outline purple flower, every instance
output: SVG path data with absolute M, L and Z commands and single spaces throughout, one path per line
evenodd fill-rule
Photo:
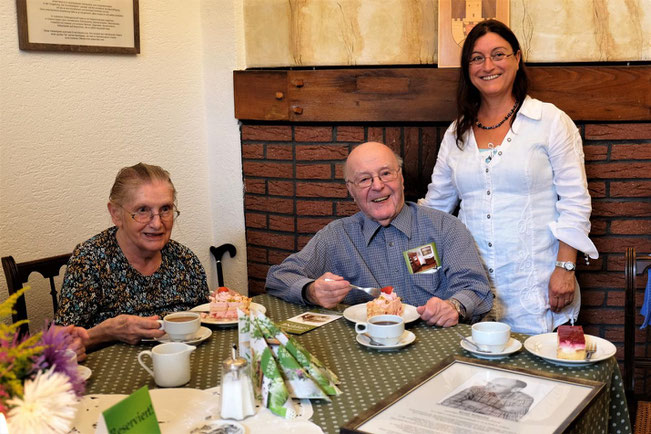
M 43 353 L 36 358 L 34 365 L 34 370 L 45 370 L 54 366 L 54 372 L 59 372 L 69 377 L 74 392 L 78 396 L 82 396 L 85 389 L 85 383 L 78 371 L 76 356 L 72 358 L 70 352 L 67 351 L 73 342 L 72 336 L 61 328 L 56 326 L 52 322 L 49 326 L 46 320 L 46 331 L 44 331 L 39 345 L 45 346 Z

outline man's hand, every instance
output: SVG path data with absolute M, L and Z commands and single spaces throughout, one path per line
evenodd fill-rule
M 342 301 L 351 289 L 349 282 L 343 279 L 343 277 L 327 272 L 309 285 L 306 292 L 306 296 L 309 302 L 327 308 L 333 308 Z
M 157 338 L 162 336 L 166 333 L 161 329 L 158 322 L 159 316 L 142 317 L 131 315 L 122 314 L 103 322 L 89 330 L 90 341 L 95 344 L 117 340 L 132 344 L 136 344 L 143 338 Z
M 434 325 L 444 327 L 448 327 L 456 325 L 458 323 L 459 317 L 457 311 L 451 304 L 446 301 L 436 297 L 431 297 L 424 306 L 417 306 L 417 311 L 422 319 L 429 325 Z
M 559 312 L 568 305 L 572 303 L 574 299 L 575 283 L 575 275 L 574 271 L 568 271 L 556 266 L 549 280 L 549 299 L 550 309 L 554 312 Z

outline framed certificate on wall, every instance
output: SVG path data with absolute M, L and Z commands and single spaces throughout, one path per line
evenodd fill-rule
M 140 52 L 138 4 L 138 0 L 16 0 L 19 38 L 19 49 L 24 50 L 81 52 L 94 53 L 113 53 L 136 54 Z

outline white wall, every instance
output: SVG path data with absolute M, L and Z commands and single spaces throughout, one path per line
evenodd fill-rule
M 177 190 L 181 215 L 171 237 L 193 249 L 208 271 L 210 287 L 216 286 L 216 270 L 209 253 L 209 246 L 229 242 L 236 245 L 239 254 L 233 259 L 225 258 L 226 284 L 241 292 L 247 292 L 240 142 L 237 122 L 233 114 L 232 70 L 243 68 L 242 0 L 140 0 L 140 24 L 141 54 L 135 55 L 82 54 L 24 51 L 18 49 L 15 1 L 0 1 L 0 256 L 13 255 L 18 262 L 72 251 L 74 246 L 111 225 L 106 206 L 110 186 L 119 168 L 141 161 L 160 165 L 170 171 Z M 28 312 L 34 328 L 41 329 L 44 317 L 51 317 L 51 305 L 40 278 L 34 276 L 34 288 L 27 296 Z M 0 278 L 0 300 L 7 298 L 6 282 L 3 274 Z

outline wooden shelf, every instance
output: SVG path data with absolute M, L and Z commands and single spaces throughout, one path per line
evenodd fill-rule
M 353 68 L 306 70 L 254 70 L 234 71 L 235 117 L 241 120 L 299 122 L 450 122 L 456 113 L 455 97 L 459 69 L 416 68 L 390 68 L 366 69 Z M 651 121 L 651 65 L 629 66 L 528 66 L 531 83 L 530 95 L 544 101 L 554 103 L 576 121 Z

